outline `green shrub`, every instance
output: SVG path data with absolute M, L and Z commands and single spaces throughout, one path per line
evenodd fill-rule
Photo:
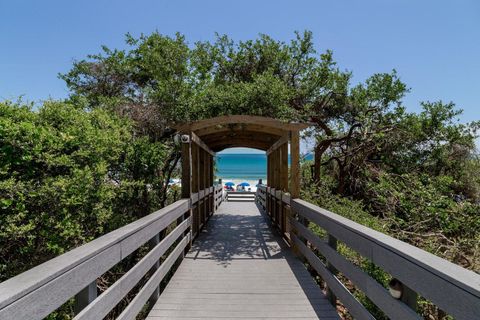
M 165 162 L 169 149 L 161 143 L 149 141 L 147 137 L 135 136 L 131 122 L 103 109 L 86 111 L 80 103 L 49 101 L 35 111 L 29 106 L 7 102 L 0 104 L 0 282 L 138 218 L 158 208 L 162 201 L 165 178 L 160 169 Z

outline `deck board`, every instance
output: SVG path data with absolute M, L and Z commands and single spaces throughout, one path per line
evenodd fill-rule
M 338 315 L 302 264 L 293 254 L 280 237 L 274 234 L 254 203 L 227 202 L 222 204 L 198 238 L 148 316 L 147 320 L 180 319 L 334 319 L 339 319 Z

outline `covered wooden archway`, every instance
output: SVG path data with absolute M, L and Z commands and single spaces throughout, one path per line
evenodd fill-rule
M 299 131 L 307 128 L 309 124 L 285 122 L 276 119 L 257 116 L 232 115 L 217 117 L 178 125 L 174 128 L 181 134 L 182 148 L 182 198 L 191 198 L 193 203 L 198 203 L 192 211 L 194 234 L 202 227 L 207 218 L 206 213 L 215 211 L 212 189 L 214 174 L 214 161 L 215 153 L 231 147 L 246 147 L 258 149 L 265 151 L 267 155 L 267 184 L 268 190 L 274 192 L 289 193 L 291 198 L 299 198 L 300 169 L 299 164 Z M 286 209 L 281 201 L 277 202 L 274 194 L 267 203 L 272 213 L 272 218 L 283 231 L 287 231 L 286 222 Z M 291 159 L 290 171 L 288 157 L 289 151 Z

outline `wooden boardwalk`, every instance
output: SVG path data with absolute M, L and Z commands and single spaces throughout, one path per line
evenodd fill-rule
M 173 319 L 338 319 L 339 317 L 303 265 L 293 254 L 280 237 L 274 234 L 254 203 L 227 202 L 222 204 L 198 238 L 148 316 L 148 320 Z

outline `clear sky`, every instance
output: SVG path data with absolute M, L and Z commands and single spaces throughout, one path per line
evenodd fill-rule
M 184 34 L 190 43 L 200 40 L 212 40 L 215 32 L 228 35 L 235 40 L 254 39 L 260 32 L 288 42 L 295 31 L 312 30 L 318 52 L 331 48 L 340 68 L 353 71 L 355 81 L 361 81 L 376 72 L 390 72 L 394 67 L 412 90 L 403 101 L 410 111 L 419 111 L 419 101 L 428 100 L 453 101 L 465 111 L 461 121 L 480 120 L 480 112 L 480 1 L 476 0 L 424 0 L 278 1 L 170 1 L 152 0 L 82 1 L 48 0 L 42 1 L 0 0 L 0 99 L 15 99 L 22 94 L 26 100 L 37 101 L 44 99 L 66 97 L 68 92 L 63 82 L 56 77 L 59 72 L 66 72 L 74 59 L 84 58 L 87 54 L 99 52 L 102 44 L 115 48 L 124 48 L 124 34 L 129 32 L 136 36 L 156 30 L 170 35 L 178 31 Z

